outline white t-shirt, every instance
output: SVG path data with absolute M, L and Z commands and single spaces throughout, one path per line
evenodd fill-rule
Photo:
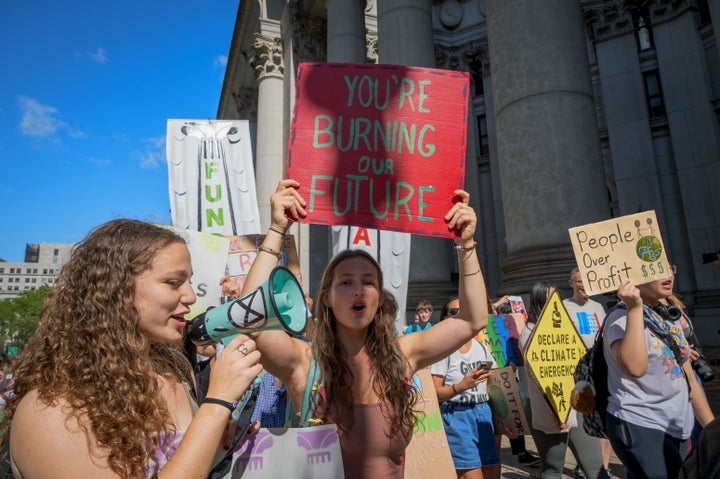
M 472 369 L 476 369 L 481 361 L 492 361 L 494 366 L 495 362 L 492 356 L 486 347 L 482 344 L 473 339 L 469 350 L 465 354 L 457 351 L 446 358 L 430 366 L 430 371 L 432 375 L 443 376 L 443 386 L 449 386 L 460 383 L 467 372 Z M 487 387 L 487 381 L 483 381 L 474 387 L 461 392 L 448 400 L 452 402 L 468 404 L 482 403 L 488 401 Z
M 645 337 L 648 354 L 648 368 L 646 374 L 638 378 L 627 377 L 620 370 L 614 355 L 610 348 L 612 343 L 624 337 L 627 323 L 627 310 L 619 309 L 608 315 L 603 331 L 604 339 L 604 352 L 608 367 L 608 386 L 610 395 L 608 399 L 608 413 L 629 423 L 644 427 L 663 431 L 676 438 L 683 439 L 689 438 L 694 424 L 694 414 L 689 400 L 688 383 L 670 348 L 661 340 L 650 333 L 649 329 L 645 327 Z M 684 358 L 689 358 L 690 349 L 681 329 L 677 324 L 667 322 Z M 652 313 L 657 322 L 662 323 L 662 319 L 657 314 Z
M 587 349 L 592 347 L 597 333 L 603 323 L 606 313 L 602 305 L 590 298 L 584 305 L 580 305 L 571 298 L 568 298 L 562 301 L 571 319 L 577 328 Z

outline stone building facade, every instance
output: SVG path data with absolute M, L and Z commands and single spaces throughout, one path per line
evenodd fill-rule
M 270 195 L 283 175 L 297 66 L 301 62 L 376 62 L 469 71 L 473 96 L 469 108 L 474 121 L 469 122 L 466 185 L 479 216 L 478 248 L 491 295 L 526 294 L 534 280 L 551 280 L 564 290 L 574 261 L 567 228 L 649 209 L 655 209 L 671 262 L 677 264 L 676 289 L 689 304 L 704 345 L 720 345 L 720 269 L 701 262 L 701 253 L 720 249 L 720 36 L 720 0 L 549 0 L 545 1 L 465 0 L 259 0 L 240 2 L 217 118 L 250 120 L 261 220 L 267 228 Z M 412 237 L 407 309 L 426 296 L 439 306 L 457 283 L 455 260 L 446 239 Z M 296 235 L 306 285 L 314 296 L 322 269 L 331 255 L 331 233 L 328 227 L 297 225 L 290 232 Z

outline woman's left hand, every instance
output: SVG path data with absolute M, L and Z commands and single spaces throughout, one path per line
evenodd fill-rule
M 469 204 L 470 194 L 463 190 L 455 190 L 455 195 L 459 196 L 461 200 L 455 203 L 445 216 L 444 218 L 447 223 L 449 230 L 459 230 L 459 237 L 456 241 L 456 243 L 464 245 L 472 241 L 475 233 L 477 222 L 477 217 L 475 211 Z

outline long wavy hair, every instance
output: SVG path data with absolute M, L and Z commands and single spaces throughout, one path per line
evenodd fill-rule
M 341 345 L 337 337 L 337 325 L 333 310 L 324 305 L 323 295 L 328 293 L 335 275 L 335 269 L 342 261 L 357 257 L 365 259 L 377 270 L 380 290 L 384 297 L 383 304 L 378 308 L 374 320 L 369 324 L 365 345 L 369 357 L 373 382 L 372 386 L 379 399 L 382 412 L 388 424 L 391 435 L 400 431 L 412 431 L 415 415 L 414 406 L 418 398 L 409 385 L 408 371 L 410 367 L 407 361 L 401 354 L 396 340 L 394 322 L 397 311 L 397 303 L 391 293 L 383 289 L 383 278 L 381 269 L 373 257 L 363 250 L 345 250 L 333 258 L 326 268 L 322 276 L 318 300 L 316 304 L 316 321 L 313 342 L 313 354 L 321 369 L 327 394 L 326 414 L 331 404 L 339 411 L 353 411 L 354 403 L 351 390 L 354 378 L 341 350 Z M 354 424 L 354 415 L 350 414 L 348 423 L 343 422 L 343 418 L 332 418 L 343 432 L 348 433 Z
M 158 446 L 158 433 L 175 430 L 159 387 L 159 375 L 186 382 L 180 345 L 154 343 L 139 327 L 139 313 L 135 306 L 135 279 L 150 268 L 158 252 L 175 243 L 184 243 L 183 238 L 169 229 L 131 219 L 117 219 L 99 226 L 74 248 L 71 258 L 62 268 L 53 291 L 44 305 L 36 332 L 22 350 L 14 368 L 13 396 L 8 399 L 0 431 L 8 431 L 15 411 L 22 398 L 32 390 L 37 390 L 40 402 L 55 407 L 62 401 L 67 405 L 68 420 L 77 419 L 88 438 L 88 443 L 98 454 L 106 455 L 109 467 L 122 478 L 144 477 L 144 466 Z M 4 442 L 10 434 L 3 434 Z

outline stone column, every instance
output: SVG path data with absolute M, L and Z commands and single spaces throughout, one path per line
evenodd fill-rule
M 433 38 L 431 0 L 378 0 L 378 42 L 380 63 L 395 64 L 435 68 L 435 50 Z M 449 294 L 457 292 L 451 281 L 451 248 L 448 239 L 435 238 L 415 235 L 411 238 L 409 278 L 408 291 L 408 308 L 414 310 L 417 300 L 427 296 L 437 307 Z M 400 250 L 400 246 L 393 245 L 393 249 Z M 382 236 L 392 234 L 383 231 Z
M 580 3 L 575 0 L 550 0 L 542 2 L 512 2 L 504 0 L 487 0 L 488 33 L 497 134 L 498 153 L 506 232 L 507 255 L 502 268 L 505 274 L 503 286 L 508 290 L 528 290 L 531 283 L 540 279 L 564 280 L 575 262 L 567 230 L 571 227 L 607 219 L 609 214 L 588 62 L 584 24 Z
M 333 62 L 366 63 L 366 46 L 364 16 L 364 8 L 365 0 L 325 0 L 327 11 L 327 62 Z
M 282 138 L 283 126 L 283 103 L 284 99 L 283 78 L 284 66 L 282 54 L 282 46 L 280 38 L 271 38 L 257 34 L 255 37 L 253 53 L 250 60 L 258 79 L 258 105 L 255 172 L 259 211 L 262 231 L 268 230 L 270 218 L 270 197 L 284 174 L 284 161 L 285 155 Z

